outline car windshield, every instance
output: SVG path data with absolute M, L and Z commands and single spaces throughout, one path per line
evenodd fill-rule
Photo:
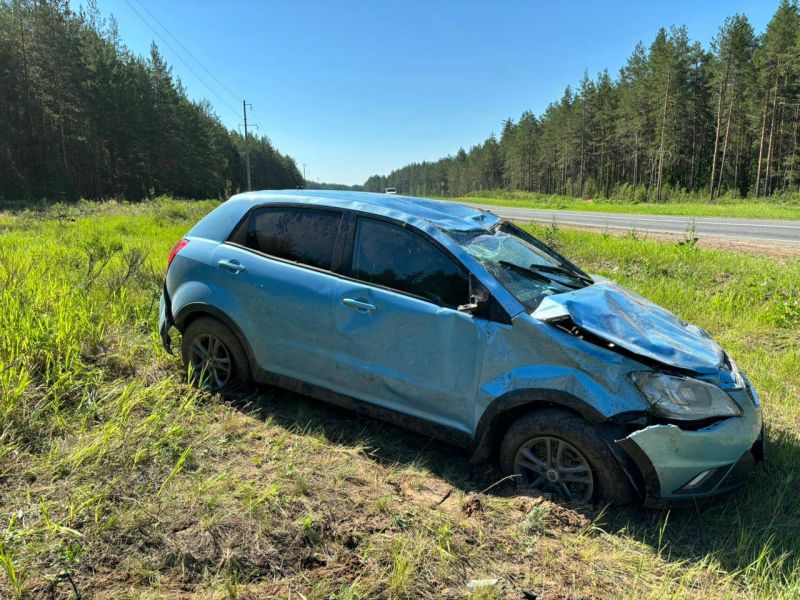
M 561 256 L 537 239 L 507 221 L 502 221 L 490 230 L 451 233 L 457 242 L 470 254 L 483 264 L 486 269 L 513 295 L 530 311 L 534 311 L 545 297 L 585 287 L 593 283 L 592 279 L 576 266 Z

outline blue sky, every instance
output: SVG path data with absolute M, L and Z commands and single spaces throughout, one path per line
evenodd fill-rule
M 686 24 L 691 38 L 707 46 L 726 16 L 739 12 L 747 15 L 757 32 L 762 33 L 779 2 L 767 0 L 529 1 L 525 2 L 419 1 L 213 1 L 97 0 L 101 13 L 117 17 L 122 40 L 136 53 L 147 54 L 154 39 L 193 99 L 208 98 L 227 127 L 236 128 L 241 121 L 241 99 L 253 104 L 252 118 L 280 150 L 294 157 L 310 179 L 353 184 L 414 161 L 433 160 L 482 141 L 508 117 L 516 118 L 527 108 L 539 115 L 550 102 L 559 98 L 567 84 L 575 86 L 586 69 L 592 76 L 605 68 L 614 76 L 640 40 L 649 45 L 660 26 Z M 166 44 L 144 23 L 133 8 L 157 30 Z M 181 44 L 204 66 L 198 66 Z M 190 65 L 190 69 L 176 56 L 175 51 Z

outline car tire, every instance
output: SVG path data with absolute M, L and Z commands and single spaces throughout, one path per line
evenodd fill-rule
M 241 343 L 236 335 L 223 323 L 211 317 L 200 317 L 189 324 L 182 336 L 182 358 L 188 380 L 193 384 L 216 393 L 227 394 L 246 391 L 253 386 L 249 362 Z
M 636 497 L 627 478 L 595 425 L 570 412 L 554 409 L 541 409 L 529 413 L 516 420 L 507 431 L 501 445 L 499 458 L 502 471 L 508 475 L 516 475 L 517 485 L 521 488 L 532 487 L 538 491 L 549 492 L 567 502 L 586 503 L 600 503 L 620 505 L 630 502 Z M 558 453 L 559 462 L 555 460 Z

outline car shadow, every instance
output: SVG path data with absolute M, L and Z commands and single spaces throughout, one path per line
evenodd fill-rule
M 456 488 L 465 492 L 480 492 L 503 478 L 498 469 L 487 463 L 470 464 L 470 452 L 431 437 L 293 392 L 270 386 L 259 386 L 256 394 L 243 398 L 231 399 L 233 406 L 241 411 L 294 432 L 309 431 L 331 443 L 354 447 L 366 447 L 368 458 L 382 465 L 414 465 L 427 470 Z M 498 486 L 492 490 L 501 492 Z
M 663 558 L 672 561 L 701 561 L 711 555 L 726 572 L 739 574 L 750 567 L 777 569 L 771 576 L 788 575 L 800 567 L 800 440 L 796 434 L 780 430 L 768 431 L 767 466 L 758 468 L 744 488 L 726 497 L 701 505 L 660 510 L 651 510 L 636 506 L 598 508 L 588 514 L 594 525 L 607 533 L 631 538 L 649 546 Z M 295 432 L 312 431 L 332 443 L 367 448 L 369 458 L 383 465 L 417 465 L 465 493 L 489 491 L 491 495 L 506 496 L 515 492 L 509 483 L 496 484 L 503 478 L 496 466 L 486 463 L 470 464 L 470 453 L 429 437 L 291 392 L 263 385 L 254 396 L 233 401 L 234 406 L 243 412 Z

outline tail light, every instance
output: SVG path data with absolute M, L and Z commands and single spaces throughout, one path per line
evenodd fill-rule
M 167 270 L 168 270 L 176 255 L 185 247 L 189 244 L 189 239 L 182 239 L 176 243 L 171 250 L 169 254 L 167 265 Z

